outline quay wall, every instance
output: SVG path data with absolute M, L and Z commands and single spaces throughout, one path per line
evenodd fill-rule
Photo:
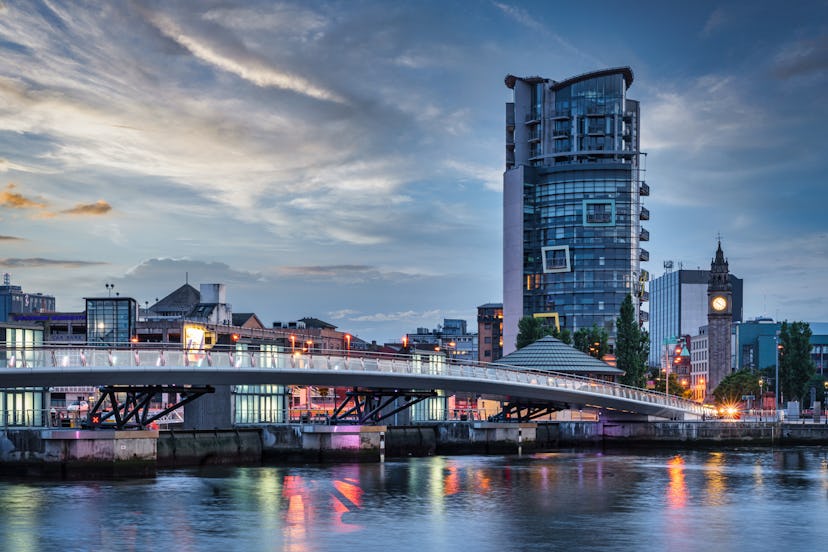
M 61 429 L 15 429 L 0 433 L 0 474 L 39 476 L 150 475 L 159 467 L 256 464 L 278 462 L 377 462 L 382 452 L 388 458 L 442 454 L 514 454 L 567 448 L 653 446 L 674 446 L 687 448 L 709 446 L 755 446 L 828 445 L 828 424 L 792 422 L 732 422 L 710 421 L 688 422 L 663 421 L 655 422 L 630 421 L 618 422 L 608 420 L 597 422 L 489 423 L 485 422 L 447 422 L 407 426 L 373 426 L 277 425 L 226 430 L 96 431 Z

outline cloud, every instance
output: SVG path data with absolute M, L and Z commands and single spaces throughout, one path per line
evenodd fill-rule
M 0 241 L 12 241 L 23 240 L 23 238 L 18 237 L 14 236 L 10 236 L 0 235 Z
M 0 266 L 8 268 L 40 268 L 44 267 L 65 268 L 80 268 L 92 266 L 105 265 L 109 263 L 103 262 L 73 260 L 60 260 L 40 258 L 0 258 Z
M 820 74 L 828 71 L 828 35 L 822 35 L 817 38 L 797 41 L 787 45 L 778 53 L 774 60 L 774 74 L 781 79 L 787 79 Z
M 68 209 L 60 212 L 62 213 L 72 215 L 103 215 L 111 211 L 112 209 L 111 205 L 107 202 L 103 200 L 99 200 L 92 204 L 80 204 L 70 209 Z
M 509 17 L 531 30 L 538 31 L 545 31 L 543 25 L 528 12 L 520 8 L 507 4 L 497 2 L 493 2 L 493 5 Z
M 443 312 L 439 310 L 421 311 L 408 310 L 408 311 L 368 314 L 349 318 L 355 322 L 380 322 L 403 321 L 430 320 L 438 320 Z
M 10 183 L 3 192 L 0 192 L 0 207 L 4 207 L 14 209 L 44 209 L 47 204 L 35 201 L 13 191 L 17 185 Z
M 165 35 L 189 51 L 200 60 L 237 76 L 260 87 L 276 87 L 320 100 L 342 103 L 346 103 L 345 99 L 334 92 L 320 87 L 304 77 L 277 69 L 267 62 L 238 45 L 233 52 L 222 50 L 222 45 L 218 43 L 211 43 L 206 39 L 185 33 L 175 22 L 159 14 L 155 14 L 150 17 L 150 21 Z
M 715 31 L 724 25 L 727 21 L 727 17 L 725 11 L 722 7 L 717 7 L 710 15 L 706 21 L 701 33 L 702 36 L 706 37 L 711 35 Z

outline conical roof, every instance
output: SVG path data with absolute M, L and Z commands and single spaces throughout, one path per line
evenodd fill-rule
M 535 370 L 561 372 L 584 376 L 593 375 L 609 375 L 620 376 L 624 374 L 623 370 L 619 369 L 574 348 L 551 336 L 547 336 L 531 344 L 499 359 L 496 363 L 522 368 Z
M 189 284 L 185 284 L 180 287 L 150 307 L 149 310 L 155 313 L 168 315 L 177 314 L 183 316 L 190 312 L 194 306 L 200 302 L 200 292 Z

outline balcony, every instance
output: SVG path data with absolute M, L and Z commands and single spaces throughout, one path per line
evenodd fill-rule
M 649 321 L 649 313 L 646 311 L 640 311 L 639 315 L 639 319 L 641 324 L 645 323 Z
M 506 103 L 506 126 L 508 130 L 513 130 L 515 125 L 515 121 L 514 104 L 512 103 Z
M 541 112 L 532 111 L 526 115 L 525 120 L 525 124 L 530 125 L 534 125 L 540 123 L 541 117 Z
M 645 249 L 641 248 L 640 251 L 639 256 L 639 260 L 643 262 L 649 261 L 649 252 Z
M 650 189 L 648 185 L 647 185 L 645 181 L 641 181 L 639 186 L 639 190 L 640 196 L 649 196 L 650 194 Z
M 650 214 L 649 210 L 642 206 L 640 212 L 639 220 L 650 220 Z
M 639 298 L 640 302 L 648 302 L 649 300 L 649 293 L 648 291 L 644 291 L 642 290 L 639 294 Z
M 542 134 L 541 129 L 540 127 L 535 127 L 530 134 L 529 139 L 529 143 L 535 143 L 540 142 L 542 138 Z
M 649 231 L 643 228 L 641 228 L 639 236 L 639 240 L 642 241 L 649 241 L 650 239 L 650 235 Z

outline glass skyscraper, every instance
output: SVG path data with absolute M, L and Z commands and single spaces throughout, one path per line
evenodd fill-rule
M 634 77 L 629 67 L 594 72 L 558 82 L 540 77 L 521 78 L 510 75 L 504 80 L 515 96 L 506 106 L 506 170 L 504 178 L 504 355 L 514 350 L 519 319 L 524 316 L 542 317 L 573 332 L 596 325 L 607 330 L 614 343 L 616 321 L 624 298 L 630 293 L 642 323 L 647 317 L 639 305 L 648 298 L 644 287 L 649 275 L 639 266 L 650 254 L 639 245 L 650 238 L 640 221 L 649 219 L 649 213 L 641 204 L 641 197 L 649 195 L 649 188 L 639 175 L 639 103 L 625 97 Z

